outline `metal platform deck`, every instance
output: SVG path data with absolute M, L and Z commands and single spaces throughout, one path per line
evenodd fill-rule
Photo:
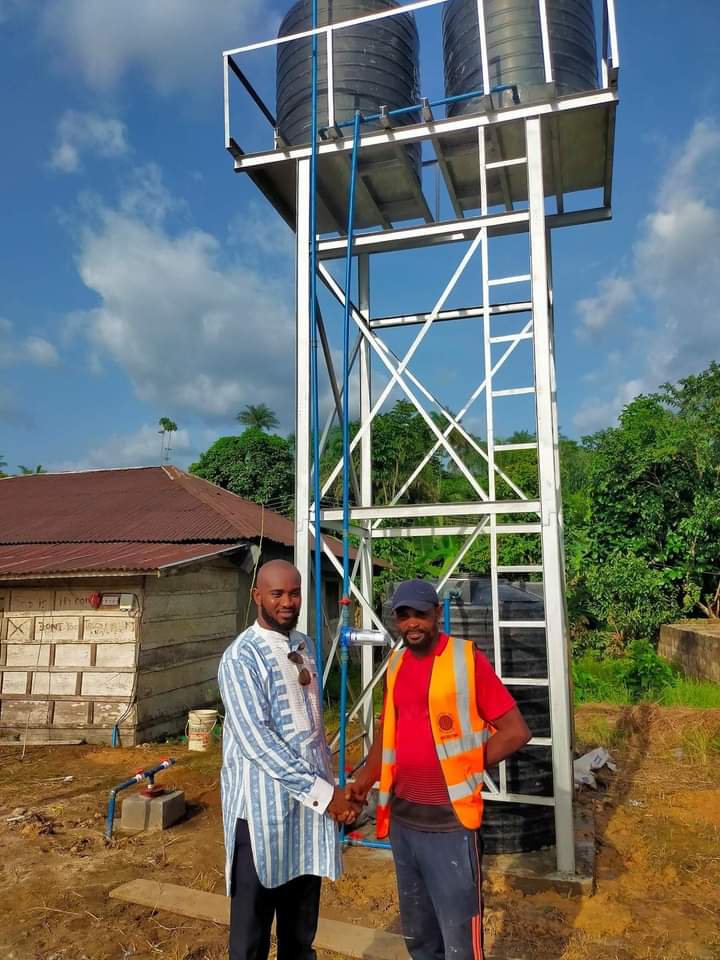
M 362 135 L 356 205 L 356 223 L 358 230 L 384 229 L 412 222 L 433 223 L 431 209 L 407 157 L 406 145 L 423 140 L 430 144 L 457 219 L 480 208 L 479 183 L 478 130 L 488 127 L 488 200 L 490 207 L 511 211 L 528 200 L 524 155 L 524 121 L 530 116 L 540 116 L 542 126 L 545 194 L 556 199 L 556 214 L 564 214 L 567 195 L 578 191 L 601 190 L 603 195 L 597 219 L 606 219 L 611 205 L 615 119 L 618 98 L 615 90 L 607 89 L 552 100 L 533 106 L 515 106 L 447 119 L 435 119 L 427 109 L 423 123 L 371 130 Z M 245 154 L 233 140 L 228 148 L 235 158 L 235 171 L 246 172 L 292 229 L 296 226 L 297 160 L 310 155 L 310 145 L 283 146 L 268 152 Z M 318 229 L 321 234 L 344 234 L 352 138 L 326 135 L 318 150 Z

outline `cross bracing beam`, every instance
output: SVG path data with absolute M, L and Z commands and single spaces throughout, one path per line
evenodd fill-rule
M 422 324 L 428 320 L 429 312 L 377 318 L 370 319 L 369 325 L 372 330 Z M 441 311 L 435 318 L 436 324 L 456 320 L 480 318 L 484 316 L 485 308 L 480 306 Z M 532 306 L 530 301 L 513 302 L 491 305 L 490 310 L 491 315 L 507 315 L 531 312 Z M 512 339 L 512 335 L 506 339 Z
M 461 517 L 474 516 L 525 514 L 540 513 L 540 500 L 513 501 L 479 501 L 425 504 L 381 505 L 374 505 L 370 507 L 351 507 L 351 520 L 358 521 L 373 520 L 461 516 Z M 321 509 L 321 521 L 337 521 L 342 519 L 342 509 Z
M 441 436 L 433 420 L 428 423 L 437 439 L 435 445 L 393 500 L 397 502 L 409 488 L 422 470 L 440 448 L 444 447 L 456 464 L 462 461 L 448 442 L 448 437 L 456 429 L 476 452 L 489 464 L 489 457 L 485 450 L 460 426 L 460 422 L 476 399 L 485 390 L 486 378 L 473 394 L 463 410 L 454 418 L 420 384 L 421 388 L 439 408 L 450 424 Z M 399 370 L 387 359 L 391 353 L 385 344 L 368 329 L 366 321 L 351 303 L 351 317 L 390 371 Z M 362 438 L 390 391 L 392 384 L 392 379 L 380 399 L 370 413 L 351 445 L 351 452 Z M 319 267 L 321 279 L 344 307 L 345 293 L 323 264 Z M 520 339 L 524 339 L 531 329 L 531 320 L 520 333 L 514 337 L 511 345 L 493 367 L 493 372 L 497 371 L 510 356 Z M 493 469 L 521 499 L 527 499 L 526 495 L 498 465 L 494 464 Z M 414 402 L 423 419 L 428 422 L 427 414 L 418 404 L 400 376 L 397 383 Z M 326 482 L 323 494 L 329 490 L 343 468 L 340 460 Z M 427 315 L 425 322 L 427 327 L 434 322 L 432 313 Z M 404 374 L 415 383 L 420 383 L 407 369 Z M 464 463 L 460 470 L 467 479 L 469 474 Z M 470 484 L 478 492 L 478 483 L 473 479 Z M 484 499 L 489 499 L 483 490 L 479 495 Z
M 487 226 L 490 237 L 508 236 L 528 232 L 528 211 L 516 211 L 512 213 L 496 214 L 486 218 L 473 218 L 389 231 L 380 231 L 356 236 L 353 243 L 353 249 L 360 253 L 370 254 L 413 249 L 435 245 L 470 241 L 483 226 Z M 547 229 L 554 229 L 606 221 L 612 219 L 612 209 L 606 206 L 546 216 Z M 345 256 L 346 242 L 343 238 L 319 241 L 319 256 L 323 259 L 336 259 Z
M 434 526 L 413 526 L 373 528 L 372 535 L 373 539 L 448 536 L 468 536 L 476 532 L 477 528 L 472 523 L 466 524 Z M 497 526 L 497 535 L 521 535 L 541 533 L 542 527 L 537 523 L 508 523 Z M 489 529 L 483 528 L 479 533 L 489 535 Z
M 438 300 L 432 312 L 397 367 L 389 360 L 387 350 L 368 328 L 364 319 L 356 310 L 350 309 L 350 315 L 391 375 L 390 379 L 379 396 L 367 418 L 361 425 L 350 445 L 350 455 L 369 430 L 373 420 L 377 416 L 396 383 L 413 404 L 428 427 L 481 499 L 488 500 L 487 494 L 431 418 L 406 383 L 404 377 L 408 364 L 432 326 L 435 316 L 439 312 L 450 295 L 478 247 L 481 238 L 478 234 L 464 255 Z M 329 272 L 320 265 L 321 277 L 340 301 L 345 305 L 345 294 Z M 343 466 L 340 460 L 326 481 L 322 492 L 324 496 L 340 474 Z
M 490 377 L 494 375 L 511 356 L 521 339 L 527 334 L 531 335 L 532 321 L 529 321 L 519 335 L 514 336 L 511 344 L 493 366 L 490 372 L 470 396 L 463 407 L 455 417 L 458 422 L 462 420 L 476 401 L 486 389 Z M 392 504 L 396 503 L 402 498 L 425 467 L 441 447 L 437 442 L 425 456 L 393 499 Z M 524 493 L 495 465 L 495 468 L 500 475 L 522 499 L 527 499 Z M 452 426 L 448 426 L 444 433 L 448 437 L 452 432 Z M 487 461 L 487 455 L 484 455 Z

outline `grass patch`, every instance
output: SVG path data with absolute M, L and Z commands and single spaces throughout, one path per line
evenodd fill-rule
M 720 755 L 720 727 L 708 728 L 699 726 L 687 730 L 683 733 L 681 743 L 685 757 L 693 762 L 705 765 L 716 762 Z
M 574 699 L 577 705 L 588 703 L 606 703 L 618 705 L 629 705 L 633 702 L 631 694 L 624 680 L 622 662 L 615 658 L 597 659 L 593 654 L 588 654 L 573 662 Z
M 618 723 L 617 718 L 610 720 L 606 716 L 589 714 L 577 716 L 575 722 L 577 739 L 583 746 L 589 749 L 600 746 L 610 749 L 616 749 L 626 740 L 629 734 L 629 730 L 627 726 Z
M 673 706 L 692 707 L 708 709 L 720 709 L 720 684 L 716 683 L 681 679 L 676 685 L 665 690 L 661 703 L 666 706 Z

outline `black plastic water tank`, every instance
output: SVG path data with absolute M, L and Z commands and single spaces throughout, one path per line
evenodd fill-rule
M 547 99 L 539 6 L 537 0 L 485 0 L 485 12 L 490 88 L 508 84 L 517 85 L 521 103 L 532 103 Z M 546 0 L 550 53 L 556 94 L 560 96 L 595 88 L 597 84 L 597 60 L 593 0 Z M 477 1 L 473 0 L 450 0 L 443 9 L 442 21 L 446 96 L 454 96 L 484 90 Z M 449 105 L 448 116 L 477 112 L 483 108 L 482 100 L 478 98 Z
M 357 25 L 335 32 L 333 50 L 335 122 L 351 120 L 358 109 L 365 115 L 378 113 L 383 105 L 390 110 L 418 104 L 419 41 L 414 16 L 403 14 L 375 22 Z M 294 145 L 309 143 L 311 138 L 311 95 L 312 47 L 311 38 L 280 45 L 277 49 L 277 126 L 287 142 Z M 322 26 L 377 13 L 398 7 L 396 0 L 318 0 L 318 25 Z M 312 29 L 312 9 L 310 0 L 299 0 L 282 20 L 278 35 L 284 36 Z M 318 40 L 318 127 L 328 126 L 327 50 L 325 38 L 322 34 Z M 421 155 L 419 143 L 406 148 L 419 180 Z M 398 123 L 417 122 L 417 117 L 399 118 Z
M 547 678 L 547 648 L 544 628 L 511 628 L 502 628 L 502 674 L 534 737 L 549 737 L 551 732 L 548 687 L 513 684 L 512 678 Z M 554 812 L 552 805 L 486 800 L 483 824 L 483 838 L 486 851 L 492 853 L 528 852 L 553 845 L 555 841 Z M 491 586 L 489 578 L 469 576 L 448 581 L 447 588 L 451 592 L 450 634 L 470 640 L 495 664 Z M 552 759 L 550 747 L 526 746 L 506 762 L 507 789 L 510 793 L 549 797 L 553 795 Z M 498 584 L 500 621 L 544 620 L 544 599 L 529 591 L 501 579 Z M 383 621 L 394 634 L 394 620 L 390 604 L 383 606 Z M 499 772 L 492 769 L 489 773 L 495 783 L 499 782 Z

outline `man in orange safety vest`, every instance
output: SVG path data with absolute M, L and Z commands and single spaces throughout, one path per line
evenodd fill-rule
M 347 786 L 347 800 L 364 803 L 372 786 L 380 779 L 377 815 L 378 838 L 389 836 L 395 862 L 402 927 L 412 960 L 479 960 L 483 957 L 481 843 L 483 774 L 528 742 L 531 734 L 515 702 L 482 653 L 470 641 L 445 635 L 440 629 L 441 611 L 438 595 L 430 583 L 420 580 L 401 582 L 391 599 L 397 627 L 404 643 L 392 656 L 388 667 L 382 725 L 359 776 Z

